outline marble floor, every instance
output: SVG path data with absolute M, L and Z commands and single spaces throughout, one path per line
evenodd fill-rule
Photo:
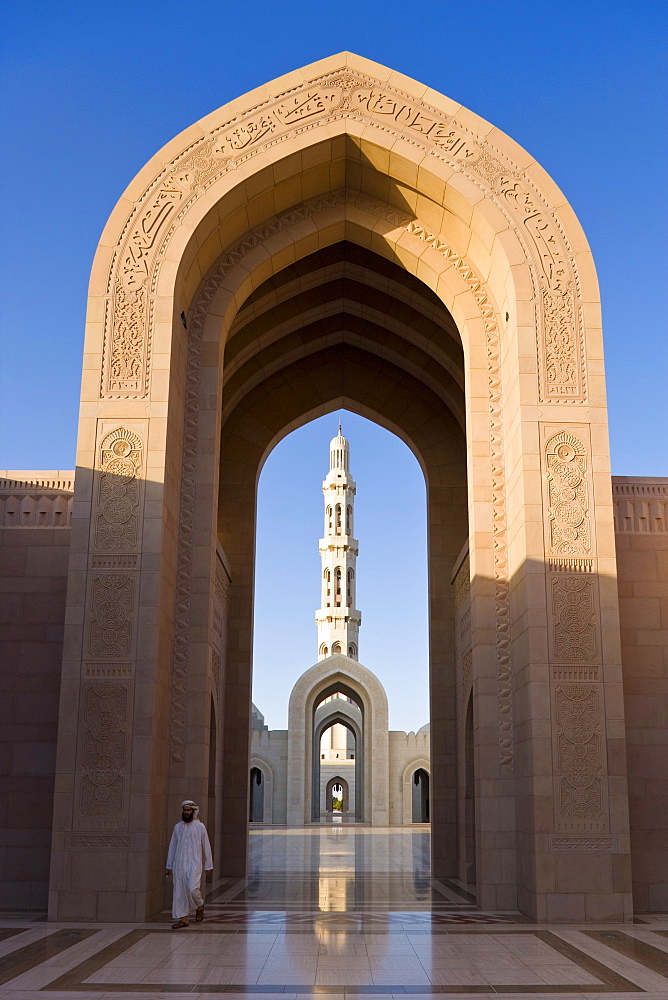
M 482 913 L 476 910 L 467 887 L 450 880 L 431 880 L 429 869 L 429 830 L 425 827 L 386 828 L 330 823 L 302 829 L 254 828 L 250 834 L 249 878 L 222 882 L 209 889 L 204 922 L 173 932 L 168 910 L 147 924 L 47 924 L 43 914 L 0 914 L 0 1000 L 23 1000 L 76 997 L 82 1000 L 153 998 L 212 1000 L 214 996 L 299 1000 L 323 994 L 380 1000 L 422 998 L 431 994 L 542 997 L 602 1000 L 634 992 L 649 1000 L 668 999 L 668 915 L 638 915 L 632 925 L 533 925 L 514 913 Z

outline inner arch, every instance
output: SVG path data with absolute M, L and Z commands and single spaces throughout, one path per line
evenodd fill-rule
M 230 324 L 222 363 L 227 376 L 223 387 L 219 477 L 218 536 L 230 565 L 232 584 L 228 630 L 227 671 L 226 712 L 236 713 L 236 721 L 226 731 L 239 734 L 250 700 L 255 519 L 257 482 L 265 457 L 283 436 L 309 420 L 342 406 L 374 421 L 397 435 L 411 447 L 424 472 L 427 490 L 430 610 L 430 665 L 432 754 L 439 779 L 432 791 L 434 871 L 453 872 L 456 858 L 456 826 L 451 804 L 455 796 L 454 638 L 451 603 L 443 586 L 468 535 L 464 384 L 464 356 L 458 329 L 451 313 L 425 284 L 395 263 L 345 238 L 278 270 L 243 300 Z M 245 808 L 248 774 L 244 746 L 233 735 L 224 749 L 225 799 Z

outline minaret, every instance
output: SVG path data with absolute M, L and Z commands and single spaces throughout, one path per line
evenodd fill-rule
M 340 424 L 338 434 L 330 443 L 330 471 L 323 483 L 325 515 L 324 537 L 319 544 L 322 563 L 322 591 L 321 608 L 316 614 L 319 660 L 338 651 L 354 659 L 358 659 L 358 633 L 362 615 L 355 607 L 356 591 L 356 560 L 359 542 L 353 537 L 354 523 L 353 519 L 356 485 L 349 471 L 349 442 L 342 436 Z

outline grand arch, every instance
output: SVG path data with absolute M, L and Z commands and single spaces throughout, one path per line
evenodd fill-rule
M 255 489 L 262 462 L 276 441 L 301 423 L 343 404 L 401 435 L 424 469 L 428 495 L 430 605 L 433 871 L 436 876 L 456 875 L 456 719 L 464 685 L 473 689 L 478 904 L 486 908 L 519 908 L 534 919 L 563 920 L 581 903 L 589 920 L 629 915 L 627 806 L 612 511 L 598 290 L 591 256 L 579 223 L 558 188 L 533 159 L 505 134 L 447 98 L 370 61 L 345 52 L 290 74 L 218 110 L 176 137 L 142 169 L 114 209 L 101 239 L 92 271 L 85 350 L 61 702 L 50 913 L 62 919 L 142 919 L 163 906 L 162 870 L 167 827 L 184 793 L 202 800 L 211 787 L 226 803 L 215 824 L 219 873 L 239 876 L 245 872 Z M 456 620 L 450 577 L 466 542 L 467 634 Z M 209 775 L 209 747 L 216 736 L 217 774 Z

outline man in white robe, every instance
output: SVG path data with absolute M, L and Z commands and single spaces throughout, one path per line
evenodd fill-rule
M 166 876 L 173 875 L 173 897 L 172 916 L 176 922 L 171 926 L 175 929 L 188 926 L 190 909 L 195 906 L 195 920 L 200 923 L 204 915 L 204 902 L 200 887 L 203 869 L 209 871 L 213 869 L 212 853 L 206 827 L 197 819 L 199 808 L 192 800 L 185 800 L 182 804 L 182 820 L 175 825 L 170 843 L 166 867 Z

